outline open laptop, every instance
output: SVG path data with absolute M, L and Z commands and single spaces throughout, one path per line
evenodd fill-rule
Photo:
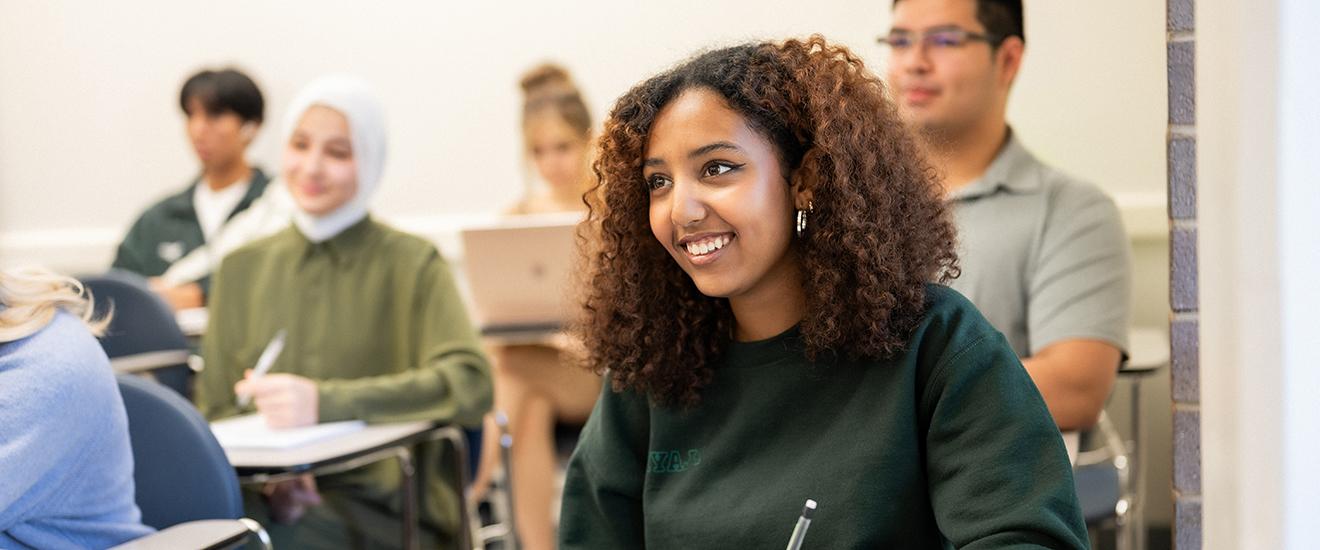
M 464 265 L 473 306 L 474 320 L 484 336 L 511 339 L 541 336 L 560 330 L 573 312 L 570 272 L 575 261 L 576 229 L 583 215 L 573 213 L 510 217 L 493 224 L 463 228 L 460 235 L 464 251 Z

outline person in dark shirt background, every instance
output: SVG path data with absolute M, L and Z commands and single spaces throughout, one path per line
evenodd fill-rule
M 112 267 L 133 272 L 149 278 L 159 277 L 175 262 L 214 237 L 233 215 L 245 209 L 264 192 L 268 178 L 259 168 L 250 166 L 244 155 L 264 120 L 264 100 L 261 92 L 251 78 L 235 69 L 203 70 L 188 79 L 180 92 L 179 103 L 184 114 L 187 134 L 202 168 L 201 173 L 183 190 L 152 205 L 136 220 L 119 246 Z M 153 280 L 153 287 L 175 310 L 205 305 L 209 277 L 196 282 L 173 286 Z

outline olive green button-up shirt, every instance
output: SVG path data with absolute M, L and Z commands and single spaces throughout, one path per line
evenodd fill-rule
M 251 411 L 238 408 L 233 388 L 279 330 L 287 330 L 286 346 L 269 372 L 297 374 L 318 382 L 320 422 L 359 419 L 372 423 L 425 420 L 476 426 L 491 406 L 492 389 L 489 368 L 447 265 L 431 243 L 367 219 L 326 241 L 314 244 L 293 227 L 236 251 L 224 259 L 213 281 L 208 331 L 202 345 L 205 367 L 197 379 L 197 404 L 209 420 Z M 384 463 L 317 480 L 323 492 L 344 489 L 380 517 L 348 517 L 343 520 L 370 530 L 367 524 L 378 523 L 381 532 L 398 532 L 398 465 Z M 452 534 L 458 527 L 456 482 L 442 468 L 436 452 L 419 450 L 418 471 L 425 519 L 438 534 Z

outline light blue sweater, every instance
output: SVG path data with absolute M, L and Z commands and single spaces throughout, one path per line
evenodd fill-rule
M 124 407 L 107 358 L 97 342 L 76 317 L 60 311 L 49 325 L 30 337 L 0 345 L 0 548 L 107 548 L 152 532 L 140 522 L 140 513 L 134 501 L 133 462 Z

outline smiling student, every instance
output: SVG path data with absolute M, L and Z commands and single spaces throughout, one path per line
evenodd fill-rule
M 247 395 L 270 426 L 279 428 L 353 419 L 377 422 L 429 420 L 475 426 L 491 404 L 490 372 L 446 262 L 429 241 L 382 225 L 368 216 L 368 206 L 384 168 L 386 136 L 382 108 L 363 83 L 347 77 L 326 77 L 310 84 L 294 99 L 288 115 L 282 175 L 298 208 L 292 227 L 227 255 L 215 276 L 210 326 L 202 344 L 205 367 L 198 377 L 198 405 L 209 419 L 217 419 L 253 410 L 238 404 L 239 397 Z M 401 527 L 400 474 L 394 461 L 382 461 L 346 473 L 270 484 L 244 496 L 249 516 L 265 523 L 276 545 L 303 548 L 397 547 Z M 420 538 L 425 547 L 452 547 L 462 520 L 458 513 L 459 488 L 438 443 L 417 447 L 417 493 L 422 501 Z M 286 332 L 286 345 L 268 374 L 257 378 L 248 373 L 274 334 Z
M 1086 535 L 1062 441 L 1042 400 L 1008 343 L 961 295 L 937 283 L 957 273 L 954 229 L 929 169 L 874 76 L 847 50 L 817 38 L 752 44 L 707 52 L 632 89 L 618 101 L 605 128 L 596 163 L 604 204 L 590 214 L 600 227 L 581 332 L 590 366 L 608 381 L 568 469 L 560 530 L 561 548 L 774 548 L 787 544 L 807 498 L 818 502 L 804 548 L 1087 547 Z

